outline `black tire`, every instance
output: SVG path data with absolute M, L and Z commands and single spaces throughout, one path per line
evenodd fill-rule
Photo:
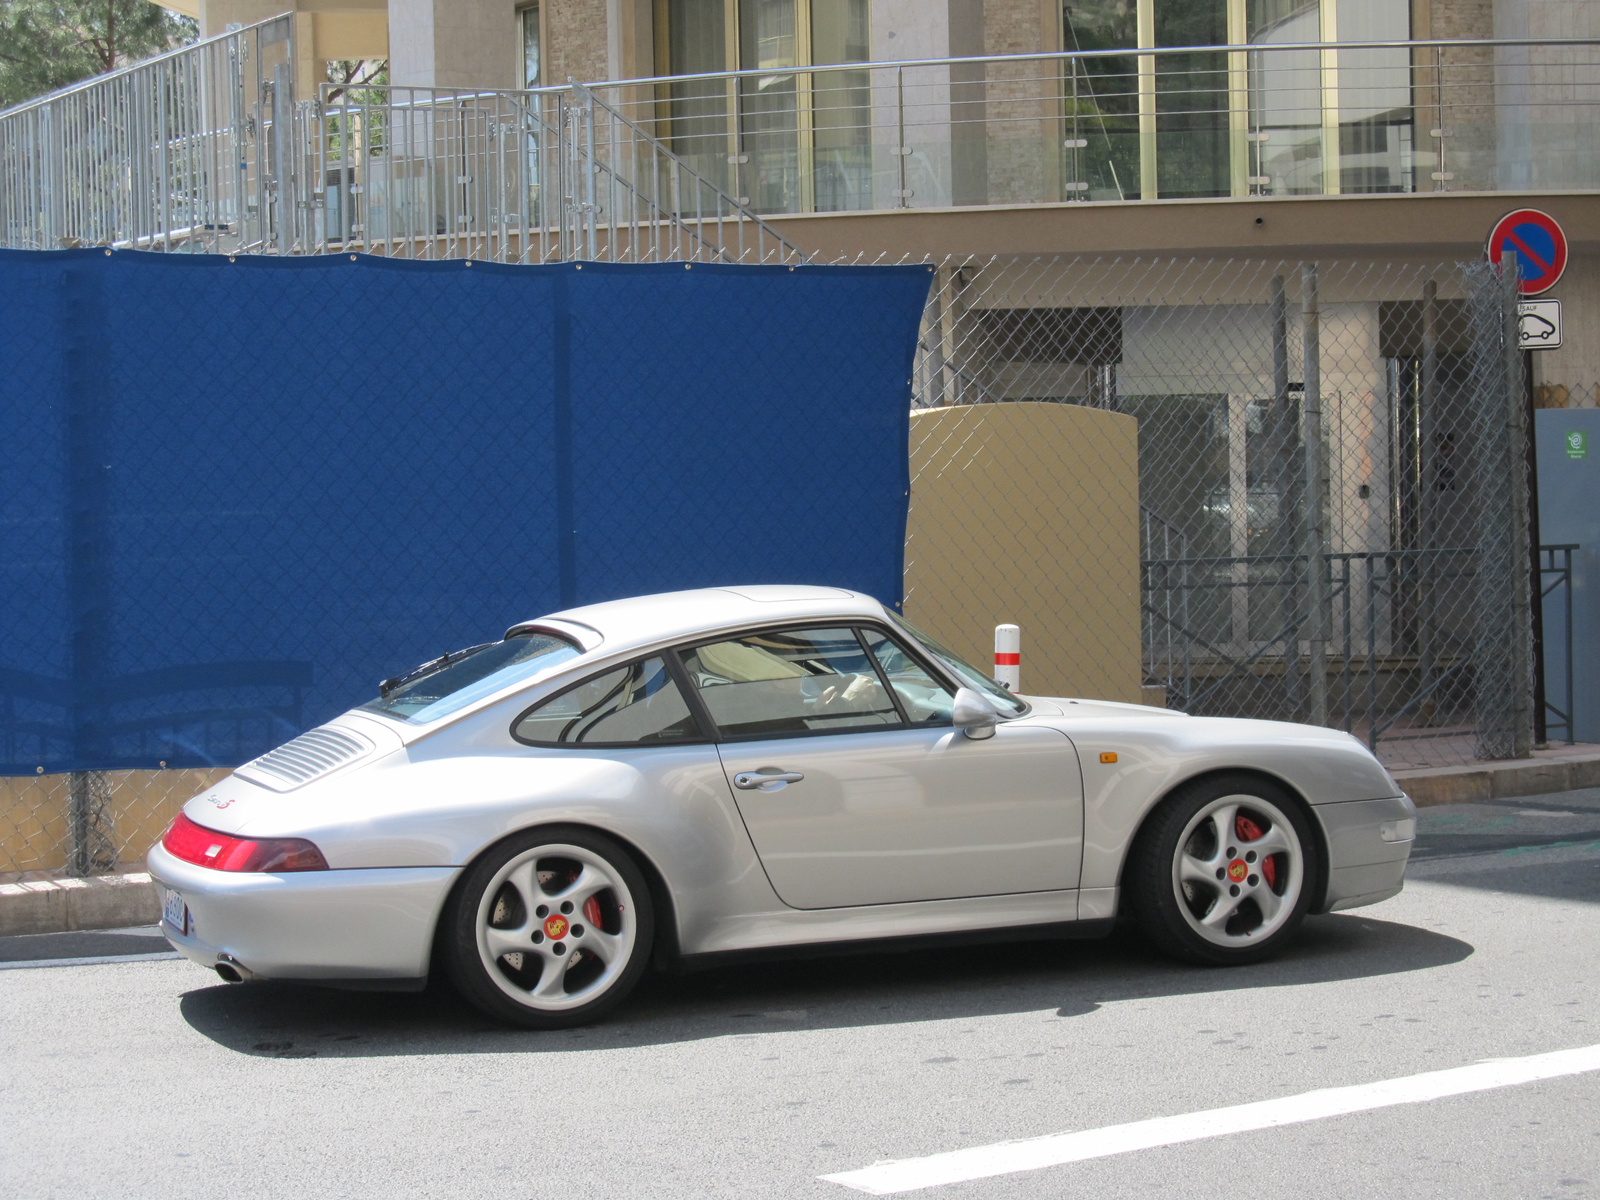
M 1230 774 L 1210 777 L 1180 788 L 1149 814 L 1135 838 L 1124 867 L 1123 882 L 1127 908 L 1144 935 L 1160 952 L 1181 961 L 1220 965 L 1241 965 L 1260 961 L 1280 951 L 1293 938 L 1313 900 L 1322 877 L 1319 849 L 1305 805 L 1286 788 L 1254 775 Z
M 442 916 L 439 951 L 446 974 L 465 999 L 491 1017 L 526 1028 L 555 1029 L 590 1023 L 623 1002 L 648 966 L 654 935 L 654 913 L 647 881 L 631 855 L 611 838 L 580 826 L 548 826 L 517 832 L 487 850 L 466 870 Z

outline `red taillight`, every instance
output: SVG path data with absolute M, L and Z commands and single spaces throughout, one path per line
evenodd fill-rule
M 204 828 L 180 813 L 163 836 L 162 845 L 178 859 L 202 866 L 230 872 L 287 872 L 329 869 L 326 860 L 316 846 L 308 840 L 295 838 L 243 839 Z

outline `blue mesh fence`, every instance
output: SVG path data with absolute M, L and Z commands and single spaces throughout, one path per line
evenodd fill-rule
M 379 680 L 447 650 L 493 638 L 519 619 L 609 597 L 730 582 L 826 582 L 900 601 L 908 480 L 906 442 L 912 359 L 932 268 L 578 264 L 523 267 L 333 256 L 295 259 L 92 252 L 0 252 L 0 469 L 0 775 L 235 765 L 371 696 Z

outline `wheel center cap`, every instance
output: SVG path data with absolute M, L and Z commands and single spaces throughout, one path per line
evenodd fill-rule
M 564 938 L 568 930 L 568 920 L 565 916 L 558 914 L 551 914 L 544 923 L 544 930 L 547 936 L 553 940 L 560 940 Z
M 1235 884 L 1243 882 L 1248 874 L 1248 866 L 1242 858 L 1236 858 L 1228 865 L 1227 872 L 1229 880 Z

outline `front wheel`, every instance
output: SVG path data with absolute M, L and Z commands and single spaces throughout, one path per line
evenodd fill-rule
M 446 913 L 442 950 L 448 974 L 463 996 L 486 1014 L 529 1028 L 563 1028 L 592 1021 L 622 1001 L 646 968 L 653 936 L 653 912 L 646 881 L 629 854 L 607 837 L 579 827 L 549 827 L 512 836 L 491 849 L 468 869 Z
M 1303 919 L 1311 899 L 1315 842 L 1302 806 L 1283 789 L 1259 778 L 1221 777 L 1182 789 L 1153 813 L 1139 833 L 1129 857 L 1125 881 L 1130 909 L 1143 932 L 1165 953 L 1184 960 L 1229 965 L 1259 961 L 1283 948 Z

